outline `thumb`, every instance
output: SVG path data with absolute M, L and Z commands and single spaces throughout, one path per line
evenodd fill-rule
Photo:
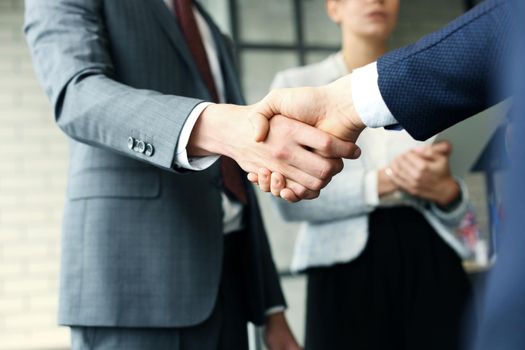
M 253 113 L 251 113 L 249 117 L 252 128 L 254 132 L 254 137 L 256 142 L 263 142 L 266 138 L 268 134 L 270 128 L 269 121 L 276 113 L 274 105 L 279 101 L 279 93 L 275 90 L 273 90 L 265 96 L 262 100 L 257 103 L 253 105 Z
M 265 117 L 263 115 L 256 113 L 258 114 L 252 114 L 249 116 L 249 120 L 252 126 L 253 133 L 255 141 L 258 142 L 263 142 L 266 138 L 268 134 L 270 126 L 269 124 L 269 120 Z
M 447 156 L 451 154 L 452 152 L 452 146 L 450 142 L 446 141 L 443 141 L 432 145 L 432 150 L 435 152 L 440 153 L 443 155 Z

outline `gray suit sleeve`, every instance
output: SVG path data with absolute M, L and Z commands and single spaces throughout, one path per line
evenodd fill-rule
M 36 73 L 54 107 L 55 117 L 58 125 L 69 137 L 84 143 L 118 152 L 171 171 L 178 138 L 186 119 L 196 105 L 203 101 L 176 96 L 166 95 L 153 91 L 135 89 L 117 82 L 114 78 L 114 71 L 108 48 L 108 39 L 104 24 L 101 0 L 26 0 L 26 17 L 24 29 L 33 58 Z M 127 140 L 130 135 L 146 140 L 154 140 L 155 152 L 154 157 L 148 157 L 127 149 Z

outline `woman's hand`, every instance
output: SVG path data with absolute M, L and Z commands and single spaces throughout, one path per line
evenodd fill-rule
M 301 349 L 291 331 L 289 327 L 283 312 L 279 312 L 281 313 L 274 314 L 267 317 L 265 328 L 264 336 L 266 345 L 269 350 L 301 350 Z
M 409 151 L 397 157 L 391 164 L 389 174 L 395 184 L 402 190 L 414 196 L 437 203 L 440 207 L 445 207 L 454 201 L 458 196 L 460 192 L 459 186 L 452 176 L 449 166 L 449 157 L 452 151 L 451 143 L 445 142 L 426 146 Z

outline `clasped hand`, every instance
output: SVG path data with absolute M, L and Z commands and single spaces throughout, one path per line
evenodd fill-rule
M 301 88 L 272 90 L 262 101 L 257 104 L 251 118 L 256 134 L 256 141 L 267 142 L 267 137 L 274 127 L 272 123 L 275 115 L 282 115 L 310 125 L 321 131 L 332 135 L 332 140 L 344 141 L 353 145 L 356 152 L 343 158 L 357 159 L 361 154 L 355 143 L 360 133 L 365 127 L 355 110 L 351 96 L 351 82 L 349 77 L 344 77 L 331 84 L 316 88 Z M 290 177 L 283 173 L 278 176 L 272 177 L 272 187 L 270 181 L 271 173 L 280 173 L 267 165 L 255 171 L 251 171 L 248 175 L 248 179 L 253 183 L 258 185 L 263 192 L 272 192 L 275 196 L 279 196 L 291 202 L 296 202 L 303 199 L 311 199 L 317 197 L 318 193 L 305 192 L 305 184 Z M 320 153 L 314 148 L 310 150 L 324 157 L 333 157 L 334 154 Z M 321 137 L 312 134 L 311 137 Z
M 327 86 L 316 88 L 302 88 L 275 90 L 260 102 L 251 106 L 241 106 L 221 104 L 210 105 L 203 111 L 194 127 L 187 147 L 188 153 L 192 156 L 203 156 L 217 154 L 225 155 L 235 160 L 245 172 L 251 173 L 248 178 L 255 181 L 254 177 L 262 168 L 281 174 L 286 183 L 280 194 L 284 198 L 291 201 L 316 198 L 333 177 L 343 169 L 342 158 L 351 159 L 359 158 L 361 151 L 354 143 L 364 126 L 354 110 L 351 99 L 350 82 L 347 77 Z

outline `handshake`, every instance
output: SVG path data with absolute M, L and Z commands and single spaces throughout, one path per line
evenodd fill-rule
M 275 181 L 285 181 L 276 185 L 273 194 L 292 202 L 319 197 L 320 192 L 343 167 L 342 158 L 355 159 L 362 153 L 355 143 L 360 133 L 365 127 L 354 108 L 352 100 L 350 75 L 338 80 L 331 84 L 315 88 L 299 88 L 274 90 L 258 103 L 250 106 L 241 106 L 221 104 L 211 105 L 204 110 L 194 128 L 188 146 L 188 154 L 195 156 L 204 156 L 220 154 L 234 159 L 244 171 L 249 173 L 248 177 L 251 182 L 259 183 L 259 176 L 269 176 L 270 172 L 281 174 Z M 266 192 L 270 191 L 270 187 L 262 184 L 268 181 L 261 181 L 261 189 Z

